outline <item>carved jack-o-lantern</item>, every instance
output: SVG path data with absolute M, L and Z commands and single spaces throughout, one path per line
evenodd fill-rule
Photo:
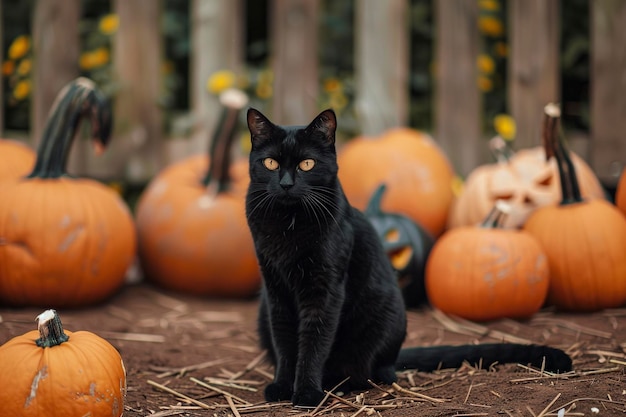
M 539 207 L 558 203 L 561 198 L 556 164 L 553 160 L 546 162 L 545 153 L 542 147 L 523 149 L 515 153 L 498 136 L 490 141 L 490 146 L 497 159 L 497 163 L 479 166 L 467 177 L 463 190 L 454 203 L 450 213 L 448 227 L 468 226 L 478 224 L 490 211 L 496 201 L 504 200 L 513 208 L 502 226 L 506 228 L 518 228 L 522 226 L 530 214 Z M 604 190 L 592 170 L 580 157 L 572 152 L 572 159 L 581 179 L 581 192 L 585 198 L 604 198 Z
M 383 212 L 380 207 L 383 194 L 385 190 L 385 185 L 381 185 L 374 193 L 365 211 L 366 216 L 376 231 L 385 251 L 398 275 L 398 280 L 407 306 L 414 306 L 424 303 L 426 299 L 424 277 L 426 261 L 434 242 L 434 238 L 423 228 L 408 217 L 400 214 Z

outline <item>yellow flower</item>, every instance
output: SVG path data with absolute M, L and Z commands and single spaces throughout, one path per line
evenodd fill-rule
M 2 67 L 2 75 L 6 77 L 10 76 L 15 70 L 15 62 L 11 60 L 3 62 Z
M 8 56 L 11 60 L 15 60 L 23 57 L 29 52 L 30 48 L 30 41 L 29 37 L 25 35 L 21 35 L 16 38 L 9 47 Z
M 100 32 L 106 35 L 110 35 L 114 34 L 117 30 L 119 26 L 119 17 L 115 14 L 107 14 L 100 19 L 99 24 L 99 28 Z
M 110 54 L 109 50 L 105 47 L 101 47 L 95 50 L 84 52 L 79 59 L 79 65 L 82 70 L 89 70 L 97 68 L 103 66 L 109 62 Z
M 496 0 L 480 0 L 479 2 L 479 6 L 482 10 L 489 11 L 497 11 L 500 9 L 500 5 L 498 1 Z
M 504 29 L 502 22 L 496 18 L 492 16 L 483 16 L 479 18 L 478 26 L 481 32 L 488 36 L 494 37 L 498 37 L 503 35 Z
M 508 47 L 506 43 L 504 42 L 497 42 L 494 46 L 494 51 L 497 56 L 502 57 L 506 57 L 508 54 Z
M 267 82 L 261 82 L 263 83 L 259 83 L 256 87 L 255 92 L 258 98 L 263 99 L 269 99 L 273 94 L 273 88 L 271 84 Z
M 332 77 L 324 80 L 323 85 L 323 90 L 328 93 L 333 93 L 341 90 L 342 89 L 342 85 L 340 81 L 336 78 Z
M 463 191 L 464 186 L 464 182 L 462 178 L 457 175 L 452 178 L 451 183 L 451 187 L 453 194 L 455 197 L 459 197 Z
M 478 58 L 477 63 L 478 68 L 481 73 L 487 74 L 491 74 L 493 73 L 495 68 L 495 64 L 493 60 L 490 56 L 485 54 L 481 54 Z
M 32 63 L 30 59 L 23 59 L 19 64 L 17 68 L 17 73 L 22 76 L 27 76 L 30 72 L 32 67 Z
M 29 80 L 21 80 L 16 84 L 14 89 L 13 92 L 13 97 L 18 100 L 22 100 L 26 99 L 29 95 L 31 90 L 31 84 Z
M 510 115 L 504 114 L 499 114 L 494 117 L 494 129 L 503 139 L 508 140 L 514 140 L 516 133 L 516 124 L 514 119 Z
M 207 82 L 206 87 L 208 91 L 214 94 L 219 94 L 225 90 L 234 86 L 236 80 L 236 76 L 232 71 L 226 70 L 215 71 L 208 79 Z
M 493 86 L 492 80 L 487 77 L 482 75 L 480 75 L 477 81 L 479 89 L 483 92 L 488 92 L 492 90 Z

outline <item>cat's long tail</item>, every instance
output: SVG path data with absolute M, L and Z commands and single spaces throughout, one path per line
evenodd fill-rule
M 439 369 L 458 368 L 466 361 L 472 365 L 487 368 L 495 363 L 518 363 L 544 369 L 551 372 L 566 372 L 572 370 L 572 360 L 564 351 L 546 346 L 503 343 L 451 346 L 418 347 L 401 349 L 396 364 L 396 370 L 414 369 L 427 372 Z

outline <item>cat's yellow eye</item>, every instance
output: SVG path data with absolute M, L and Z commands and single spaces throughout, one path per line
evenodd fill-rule
M 268 157 L 263 160 L 263 163 L 266 168 L 271 171 L 278 169 L 279 165 L 277 161 L 275 159 L 271 158 Z
M 315 165 L 315 161 L 312 159 L 305 159 L 299 163 L 299 169 L 302 171 L 310 171 L 314 166 Z

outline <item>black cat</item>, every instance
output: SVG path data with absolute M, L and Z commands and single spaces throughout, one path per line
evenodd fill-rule
M 250 182 L 246 204 L 247 217 L 263 276 L 259 316 L 260 341 L 275 365 L 275 380 L 265 388 L 266 401 L 290 400 L 296 405 L 315 406 L 324 398 L 323 389 L 330 389 L 348 377 L 341 389 L 345 391 L 369 387 L 367 380 L 388 384 L 396 380 L 396 370 L 409 368 L 427 371 L 443 367 L 459 367 L 464 360 L 488 366 L 493 363 L 520 362 L 540 366 L 544 360 L 546 370 L 567 371 L 571 369 L 571 359 L 561 350 L 543 346 L 496 344 L 400 349 L 406 333 L 405 305 L 393 270 L 371 225 L 361 212 L 349 205 L 337 177 L 338 169 L 335 146 L 336 117 L 332 110 L 323 111 L 307 126 L 276 126 L 257 110 L 248 109 L 247 119 L 252 141 L 250 160 Z

